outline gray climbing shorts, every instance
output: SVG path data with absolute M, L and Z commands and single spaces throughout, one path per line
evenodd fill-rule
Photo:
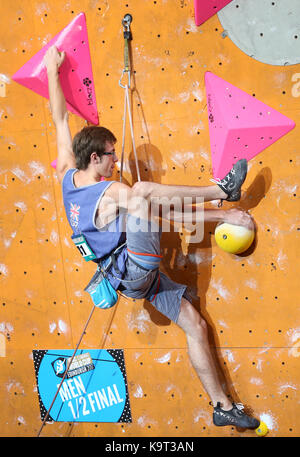
M 186 285 L 180 284 L 173 281 L 158 269 L 150 270 L 143 268 L 137 263 L 136 258 L 143 258 L 151 265 L 151 259 L 160 258 L 160 248 L 161 232 L 160 228 L 152 223 L 138 220 L 134 217 L 128 214 L 126 230 L 127 238 L 127 247 L 129 255 L 126 261 L 126 269 L 119 287 L 120 292 L 127 297 L 138 299 L 147 299 L 158 311 L 171 320 L 176 323 L 179 315 L 182 297 L 189 299 Z M 138 224 L 137 220 L 141 223 L 141 230 L 136 230 Z M 132 252 L 139 256 L 129 256 Z

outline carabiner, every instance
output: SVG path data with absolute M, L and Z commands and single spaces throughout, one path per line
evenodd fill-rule
M 124 38 L 127 40 L 131 40 L 132 38 L 131 32 L 130 29 L 130 25 L 132 21 L 132 17 L 130 14 L 126 14 L 122 20 L 123 30 Z

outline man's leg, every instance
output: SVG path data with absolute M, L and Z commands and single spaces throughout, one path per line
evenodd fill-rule
M 188 197 L 193 198 L 203 198 L 204 202 L 209 201 L 221 199 L 225 199 L 227 195 L 225 193 L 218 185 L 204 186 L 169 185 L 156 183 L 152 182 L 138 182 L 133 185 L 134 196 L 141 196 L 150 199 L 163 198 L 163 197 L 171 199 L 175 197 L 182 198 Z
M 167 185 L 150 182 L 138 182 L 133 185 L 133 196 L 141 196 L 150 200 L 152 199 L 165 197 L 171 199 L 175 197 L 182 198 L 188 197 L 197 198 L 203 198 L 204 201 L 210 201 L 220 199 L 225 199 L 229 201 L 239 201 L 241 194 L 241 187 L 245 180 L 247 175 L 247 161 L 244 159 L 240 159 L 233 167 L 225 177 L 221 180 L 213 180 L 216 184 L 212 186 L 197 186 L 175 185 Z
M 187 340 L 189 357 L 194 368 L 202 383 L 205 390 L 209 396 L 214 407 L 220 402 L 224 410 L 228 410 L 232 408 L 232 404 L 225 394 L 221 385 L 208 341 L 207 328 L 207 324 L 190 302 L 182 297 L 181 308 L 177 323 L 180 328 L 185 332 Z
M 187 337 L 188 349 L 191 362 L 214 406 L 213 415 L 213 421 L 214 425 L 219 426 L 233 425 L 238 427 L 254 429 L 258 427 L 260 422 L 255 418 L 248 415 L 243 411 L 243 405 L 232 403 L 227 397 L 223 389 L 219 380 L 216 368 L 208 342 L 207 331 L 207 325 L 198 312 L 193 307 L 189 301 L 183 298 L 181 304 L 181 309 L 178 318 L 177 323 L 184 331 Z

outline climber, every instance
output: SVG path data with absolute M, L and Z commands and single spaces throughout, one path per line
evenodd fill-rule
M 244 412 L 243 406 L 231 401 L 222 387 L 209 345 L 207 325 L 204 319 L 191 303 L 186 286 L 174 282 L 158 269 L 161 260 L 160 247 L 161 230 L 150 214 L 151 202 L 158 198 L 166 201 L 175 197 L 181 199 L 188 197 L 201 199 L 205 202 L 215 200 L 239 201 L 241 194 L 241 187 L 247 175 L 247 160 L 238 161 L 224 179 L 207 187 L 193 186 L 164 185 L 151 182 L 137 182 L 131 187 L 119 182 L 104 180 L 100 178 L 110 178 L 118 160 L 115 148 L 116 138 L 107 128 L 95 126 L 84 127 L 72 140 L 68 122 L 68 113 L 59 78 L 59 68 L 65 57 L 64 52 L 59 53 L 56 47 L 50 47 L 45 55 L 44 62 L 47 69 L 51 113 L 56 130 L 58 154 L 56 170 L 58 179 L 62 186 L 63 198 L 67 217 L 73 232 L 73 236 L 83 235 L 86 243 L 93 255 L 93 260 L 104 267 L 113 257 L 107 276 L 114 289 L 129 297 L 147 299 L 155 308 L 174 322 L 184 331 L 186 335 L 190 360 L 208 395 L 213 406 L 213 423 L 218 426 L 233 425 L 244 428 L 256 429 L 259 425 L 259 421 Z M 204 221 L 224 221 L 234 224 L 248 226 L 252 217 L 244 211 L 233 209 L 226 211 L 222 209 L 204 211 Z

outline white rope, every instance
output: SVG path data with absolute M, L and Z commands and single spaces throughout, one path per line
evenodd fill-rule
M 136 149 L 135 144 L 133 127 L 132 116 L 130 104 L 129 94 L 128 90 L 128 86 L 126 86 L 126 94 L 128 109 L 129 118 L 131 134 L 132 143 L 135 159 L 137 173 L 138 181 L 140 181 L 141 180 L 140 175 L 139 167 Z
M 95 309 L 95 305 L 93 305 L 89 316 L 83 330 L 81 334 L 75 350 L 74 351 L 72 357 L 68 361 L 68 363 L 66 369 L 59 386 L 58 387 L 56 393 L 48 410 L 47 411 L 41 426 L 38 433 L 37 437 L 39 437 L 46 422 L 50 414 L 53 405 L 55 401 L 69 369 L 71 365 L 77 351 L 79 347 L 91 318 Z
M 120 175 L 120 182 L 122 182 L 123 171 L 124 157 L 125 140 L 126 124 L 126 115 L 127 101 L 125 96 L 124 99 L 124 104 L 123 125 L 122 144 L 121 160 Z
M 126 128 L 126 115 L 128 110 L 128 115 L 130 127 L 132 145 L 135 158 L 135 162 L 137 174 L 137 177 L 138 181 L 141 181 L 137 153 L 135 144 L 133 124 L 132 117 L 130 102 L 129 91 L 128 85 L 123 86 L 120 84 L 124 89 L 125 90 L 124 105 L 123 129 L 122 146 L 121 160 L 120 175 L 120 183 L 122 180 L 123 175 L 124 159 L 125 140 Z

